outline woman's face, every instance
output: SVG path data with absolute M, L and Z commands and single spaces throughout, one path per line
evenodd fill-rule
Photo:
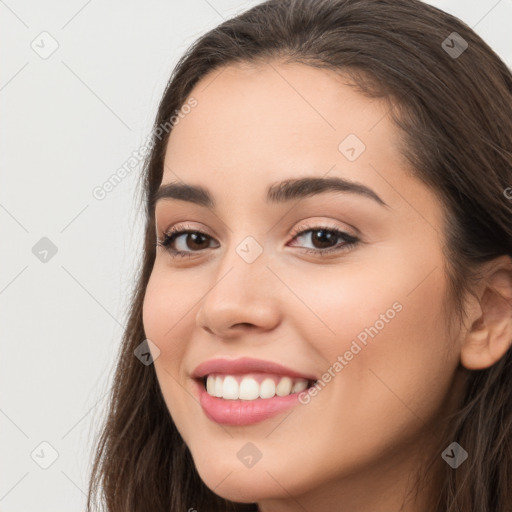
M 170 137 L 166 153 L 162 185 L 201 187 L 212 199 L 207 204 L 206 195 L 167 189 L 156 205 L 156 228 L 159 241 L 172 229 L 203 234 L 176 234 L 167 247 L 159 246 L 144 302 L 143 318 L 146 336 L 161 351 L 153 364 L 167 407 L 192 456 L 202 480 L 216 493 L 233 501 L 258 502 L 264 507 L 293 500 L 315 511 L 322 501 L 341 493 L 346 507 L 374 499 L 380 504 L 393 503 L 431 439 L 431 426 L 443 409 L 459 362 L 459 343 L 447 333 L 450 321 L 443 306 L 448 287 L 442 248 L 443 207 L 430 189 L 412 176 L 397 147 L 399 133 L 390 120 L 387 103 L 362 96 L 331 72 L 300 65 L 270 64 L 257 67 L 230 66 L 201 79 L 191 94 L 198 104 L 184 110 Z M 327 180 L 298 186 L 294 184 L 303 179 Z M 318 381 L 313 389 L 302 390 L 314 380 Z M 203 363 L 223 359 L 218 366 Z M 203 381 L 210 374 L 207 392 Z

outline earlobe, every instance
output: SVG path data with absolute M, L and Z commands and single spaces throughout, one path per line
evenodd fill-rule
M 461 364 L 466 368 L 472 370 L 486 369 L 493 365 L 502 358 L 512 345 L 512 260 L 507 256 L 494 261 L 492 275 L 485 280 L 485 284 L 481 289 L 479 300 L 481 314 L 473 322 L 463 342 L 461 349 Z M 497 270 L 496 261 L 502 262 Z

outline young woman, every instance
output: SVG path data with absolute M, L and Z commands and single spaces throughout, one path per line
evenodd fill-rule
M 112 389 L 109 414 L 99 441 L 89 489 L 88 511 L 99 498 L 108 512 L 177 511 L 510 512 L 512 505 L 512 77 L 508 68 L 483 40 L 458 19 L 417 0 L 269 0 L 224 23 L 200 38 L 178 63 L 159 105 L 142 182 L 147 220 L 142 263 Z

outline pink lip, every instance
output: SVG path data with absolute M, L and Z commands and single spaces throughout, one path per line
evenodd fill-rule
M 204 412 L 209 419 L 217 423 L 226 425 L 241 426 L 249 425 L 263 421 L 284 411 L 294 406 L 299 404 L 298 397 L 299 393 L 295 393 L 284 397 L 275 396 L 269 399 L 258 399 L 249 401 L 241 400 L 228 400 L 211 396 L 206 391 L 202 382 L 195 380 L 199 396 L 199 400 Z
M 229 400 L 211 396 L 206 392 L 202 378 L 212 373 L 233 375 L 259 372 L 305 379 L 312 381 L 317 379 L 313 376 L 300 373 L 273 362 L 248 358 L 242 358 L 234 360 L 223 359 L 219 358 L 207 361 L 197 366 L 192 375 L 195 380 L 200 403 L 206 416 L 211 420 L 221 424 L 239 426 L 254 424 L 265 420 L 299 404 L 298 397 L 300 393 L 294 393 L 284 397 L 276 396 L 270 399 L 242 400 Z
M 192 373 L 192 377 L 198 379 L 202 378 L 211 373 L 218 373 L 232 375 L 260 372 L 264 373 L 268 373 L 315 381 L 317 377 L 310 375 L 300 373 L 276 363 L 269 361 L 245 357 L 233 360 L 218 358 L 209 360 L 198 365 Z

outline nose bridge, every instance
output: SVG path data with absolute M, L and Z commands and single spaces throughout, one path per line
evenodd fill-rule
M 252 236 L 248 236 L 228 249 L 222 259 L 215 274 L 215 281 L 212 285 L 210 296 L 216 296 L 226 303 L 237 303 L 241 305 L 249 301 L 253 303 L 263 297 L 269 298 L 270 285 L 268 281 L 272 274 L 267 268 L 268 258 L 262 244 Z
M 264 279 L 271 274 L 266 266 L 268 262 L 268 250 L 265 250 L 263 242 L 264 234 L 259 234 L 257 239 L 252 235 L 234 235 L 221 259 L 216 274 L 216 283 L 225 276 L 226 279 L 231 279 L 233 285 L 237 285 L 233 280 L 241 284 L 246 284 L 250 287 L 245 292 L 261 287 L 265 288 Z
M 200 302 L 200 306 L 197 316 L 197 322 L 199 326 L 206 327 L 219 334 L 224 333 L 237 324 L 251 324 L 262 327 L 269 328 L 277 321 L 279 313 L 278 298 L 273 291 L 275 285 L 272 272 L 267 268 L 268 258 L 262 244 L 251 236 L 247 236 L 240 242 L 234 245 L 227 250 L 213 275 L 212 281 L 208 291 Z

